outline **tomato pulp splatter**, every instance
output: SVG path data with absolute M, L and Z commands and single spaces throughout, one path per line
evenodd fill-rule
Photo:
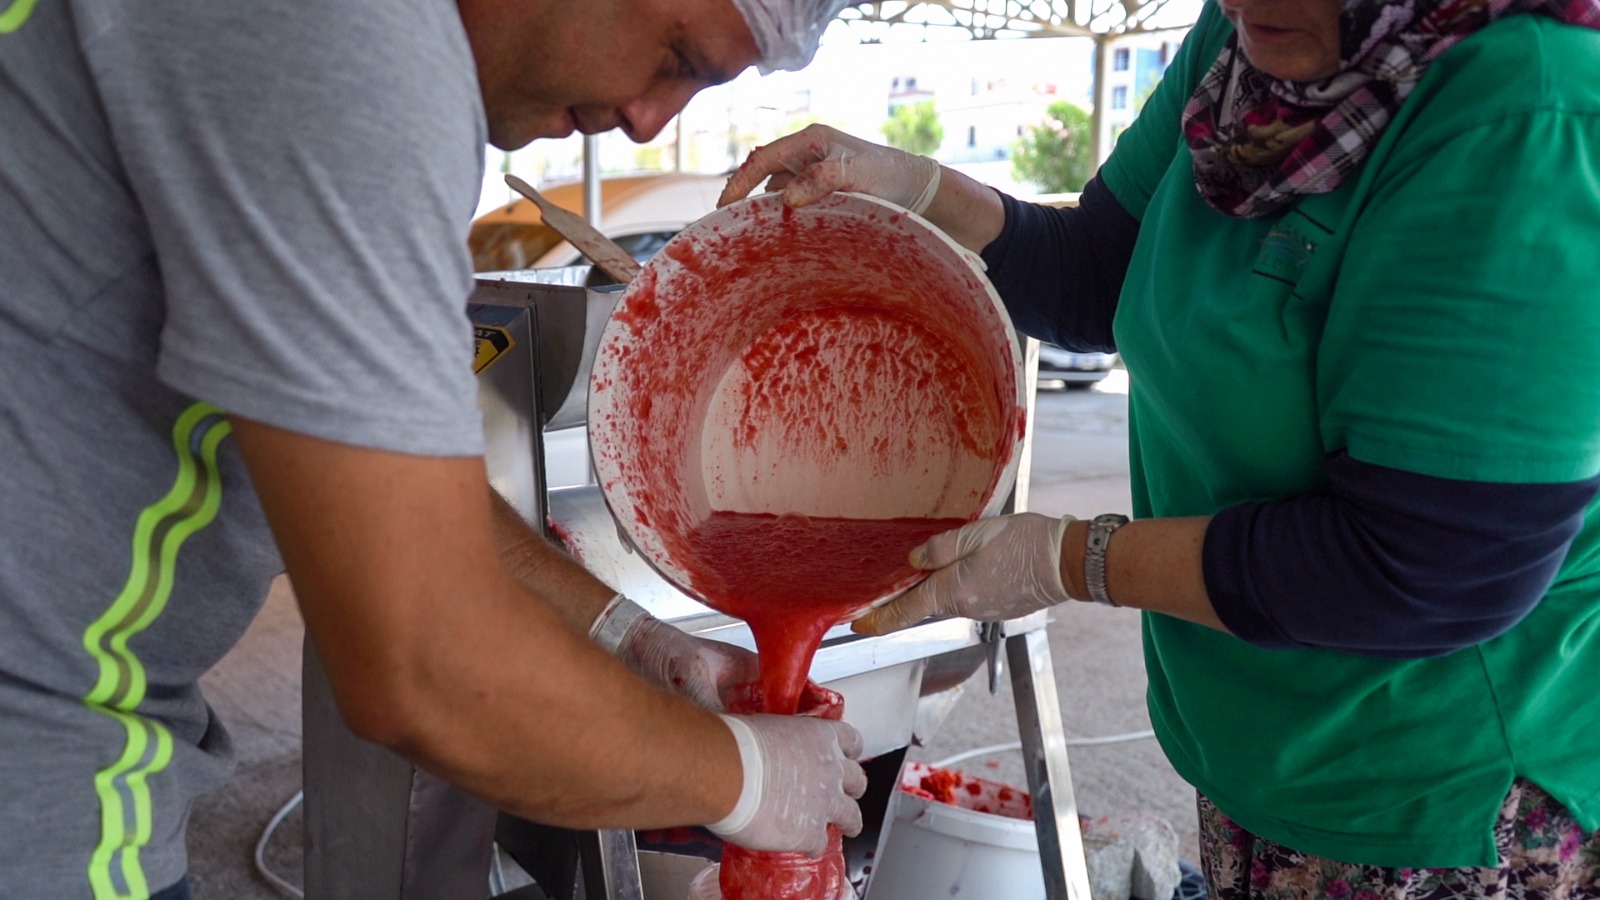
M 1027 821 L 1033 820 L 1033 808 L 1031 796 L 1026 792 L 992 780 L 971 776 L 953 769 L 935 768 L 919 763 L 909 763 L 902 775 L 900 790 L 922 799 L 974 811 Z
M 879 597 L 913 571 L 906 560 L 908 552 L 934 535 L 966 523 L 961 519 L 901 519 L 863 520 L 714 512 L 691 533 L 689 543 L 695 563 L 691 582 L 715 608 L 748 621 L 757 641 L 766 713 L 792 714 L 796 711 L 812 659 L 826 630 Z

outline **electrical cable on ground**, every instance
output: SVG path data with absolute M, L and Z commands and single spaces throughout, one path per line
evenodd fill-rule
M 490 896 L 495 897 L 507 892 L 507 885 L 499 846 L 497 842 L 492 848 L 491 867 L 489 880 Z
M 1143 730 L 1134 732 L 1092 737 L 1067 738 L 1065 742 L 1067 746 L 1100 746 L 1131 742 L 1155 737 L 1153 730 Z M 1023 744 L 1019 741 L 982 747 L 960 753 L 928 764 L 934 768 L 944 768 L 977 757 L 999 753 L 1020 750 Z
M 1105 736 L 1072 738 L 1067 738 L 1065 742 L 1067 746 L 1099 746 L 1131 742 L 1136 740 L 1151 739 L 1156 736 L 1152 729 Z
M 269 869 L 264 858 L 265 849 L 271 837 L 282 822 L 303 800 L 303 791 L 297 791 L 274 815 L 267 824 L 256 844 L 254 852 L 254 861 L 257 871 L 275 887 L 296 898 L 304 898 L 304 892 Z

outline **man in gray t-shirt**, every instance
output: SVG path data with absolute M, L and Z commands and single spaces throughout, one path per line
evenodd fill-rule
M 725 719 L 645 683 L 584 636 L 595 621 L 635 623 L 606 643 L 636 668 L 641 633 L 686 666 L 749 662 L 636 618 L 605 587 L 515 521 L 486 489 L 464 301 L 472 278 L 464 238 L 479 191 L 485 139 L 510 148 L 538 137 L 621 127 L 638 141 L 654 136 L 696 91 L 754 63 L 803 64 L 837 2 L 770 0 L 306 0 L 292 4 L 108 0 L 0 0 L 0 860 L 0 897 L 140 898 L 185 889 L 184 825 L 191 801 L 229 776 L 230 741 L 198 692 L 197 679 L 229 649 L 255 614 L 270 578 L 286 567 L 346 718 L 355 730 L 516 814 L 570 827 L 646 827 L 709 822 L 751 847 L 816 848 L 827 822 L 858 828 L 856 735 L 836 723 Z M 770 791 L 785 778 L 810 790 Z

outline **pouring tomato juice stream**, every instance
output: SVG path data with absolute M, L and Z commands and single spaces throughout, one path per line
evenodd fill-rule
M 827 629 L 888 590 L 907 572 L 906 553 L 933 535 L 965 523 L 960 519 L 917 519 L 861 520 L 716 512 L 692 533 L 690 542 L 705 567 L 693 580 L 715 607 L 748 621 L 756 640 L 760 665 L 760 712 L 791 715 L 800 712 L 801 695 L 824 706 L 807 712 L 833 717 L 843 714 L 842 700 L 830 692 L 818 699 L 806 692 L 808 667 Z M 821 859 L 812 860 L 798 854 L 758 853 L 725 846 L 719 884 L 724 900 L 835 900 L 848 895 L 840 833 L 830 825 L 828 848 Z
M 689 532 L 683 557 L 690 583 L 710 606 L 747 621 L 754 635 L 760 662 L 760 708 L 737 711 L 795 715 L 800 709 L 810 664 L 826 631 L 916 575 L 906 560 L 910 550 L 937 534 L 966 523 L 963 517 L 903 517 L 874 519 L 768 513 L 713 511 Z M 742 420 L 734 441 L 752 447 L 764 433 L 800 428 L 800 439 L 815 445 L 849 443 L 823 428 L 804 428 L 821 406 L 854 408 L 854 416 L 879 416 L 883 450 L 889 450 L 893 406 L 865 405 L 860 401 L 883 390 L 845 392 L 825 399 L 817 394 L 837 385 L 837 373 L 819 371 L 833 355 L 824 348 L 848 346 L 862 377 L 881 376 L 885 358 L 896 349 L 914 357 L 914 348 L 896 345 L 892 334 L 917 334 L 904 323 L 895 323 L 844 298 L 830 312 L 779 324 L 740 355 Z M 830 827 L 828 852 L 818 861 L 793 854 L 763 854 L 726 848 L 719 884 L 724 900 L 779 898 L 790 900 L 831 900 L 846 895 L 846 877 L 839 833 Z M 820 714 L 841 716 L 843 703 L 834 701 Z
M 753 631 L 759 652 L 764 713 L 796 714 L 812 659 L 826 630 L 884 594 L 912 571 L 906 562 L 908 552 L 936 534 L 964 524 L 966 520 L 912 518 L 864 520 L 783 515 L 715 512 L 691 535 L 690 542 L 703 568 L 693 580 L 717 609 L 745 620 Z
M 806 691 L 809 667 L 826 631 L 916 579 L 907 554 L 930 537 L 969 522 L 989 498 L 996 459 L 1007 462 L 1022 414 L 988 376 L 1007 363 L 986 359 L 982 323 L 965 320 L 956 305 L 925 302 L 929 288 L 886 290 L 845 277 L 787 292 L 788 314 L 755 326 L 729 315 L 719 283 L 787 257 L 781 242 L 798 238 L 787 210 L 770 241 L 727 242 L 704 253 L 695 243 L 671 243 L 661 254 L 694 276 L 658 286 L 653 266 L 634 282 L 623 305 L 613 314 L 638 340 L 616 353 L 617 369 L 626 372 L 630 391 L 613 413 L 626 413 L 633 519 L 659 536 L 663 552 L 680 571 L 678 580 L 713 608 L 746 621 L 754 634 L 760 662 L 760 686 L 746 698 L 760 706 L 737 712 L 842 715 L 842 702 Z M 830 828 L 830 849 L 821 860 L 728 848 L 720 876 L 724 900 L 833 900 L 846 890 L 838 832 Z M 691 517 L 680 498 L 698 475 L 714 508 L 717 489 L 760 511 L 711 508 Z M 869 241 L 878 260 L 911 253 L 884 239 L 878 226 L 847 223 L 845 240 L 858 250 Z M 710 475 L 681 461 L 690 454 L 724 461 L 726 469 Z M 723 371 L 697 371 L 680 360 L 717 358 Z M 966 515 L 894 516 L 895 509 L 958 512 Z M 703 434 L 713 432 L 724 444 L 708 451 Z M 651 347 L 652 365 L 640 365 L 640 347 Z M 722 316 L 716 328 L 692 319 Z M 843 509 L 865 515 L 808 514 Z M 849 497 L 853 493 L 923 496 Z M 823 708 L 801 711 L 802 698 Z M 685 280 L 698 298 L 684 299 Z M 612 386 L 597 378 L 596 392 Z
M 907 561 L 908 552 L 934 535 L 964 524 L 965 518 L 904 518 L 866 519 L 785 514 L 713 511 L 688 534 L 689 581 L 711 606 L 747 621 L 755 638 L 760 662 L 759 712 L 789 715 L 799 713 L 810 665 L 826 631 L 915 576 Z M 805 373 L 827 356 L 815 345 L 819 338 L 839 342 L 854 330 L 867 337 L 845 341 L 877 360 L 888 350 L 883 340 L 873 340 L 883 324 L 876 317 L 856 311 L 823 317 L 823 328 L 814 320 L 793 320 L 768 333 L 740 358 L 747 376 L 741 437 L 752 444 L 759 435 L 781 425 L 799 423 L 793 401 L 828 384 L 820 372 Z M 719 883 L 724 900 L 783 898 L 787 900 L 833 900 L 846 895 L 847 884 L 839 832 L 830 826 L 828 851 L 817 861 L 794 854 L 764 854 L 725 848 Z M 806 712 L 836 717 L 843 714 L 842 701 L 823 697 L 824 709 Z

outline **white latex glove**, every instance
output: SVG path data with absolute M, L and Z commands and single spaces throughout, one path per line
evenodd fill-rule
M 756 149 L 730 178 L 718 200 L 719 208 L 744 197 L 770 176 L 769 190 L 782 192 L 786 204 L 796 207 L 807 205 L 835 191 L 853 191 L 875 196 L 919 214 L 925 211 L 939 188 L 940 167 L 937 161 L 859 139 L 824 125 L 813 125 Z
M 856 632 L 882 635 L 914 625 L 923 619 L 959 616 L 990 621 L 1012 619 L 1070 600 L 1060 574 L 1062 537 L 1073 517 L 1053 518 L 1031 512 L 978 521 L 936 536 L 910 553 L 911 565 L 934 573 L 897 599 L 865 615 L 851 626 Z
M 737 846 L 753 850 L 798 851 L 817 857 L 827 848 L 827 825 L 836 825 L 848 837 L 860 833 L 863 818 L 857 801 L 867 788 L 867 776 L 855 760 L 864 748 L 860 732 L 844 722 L 805 716 L 723 716 L 738 743 L 744 777 L 741 795 L 730 815 L 707 828 Z
M 652 616 L 634 602 L 618 593 L 591 626 L 591 638 L 646 680 L 686 697 L 712 712 L 727 712 L 730 688 L 755 682 L 760 674 L 756 655 L 738 646 L 693 636 Z

